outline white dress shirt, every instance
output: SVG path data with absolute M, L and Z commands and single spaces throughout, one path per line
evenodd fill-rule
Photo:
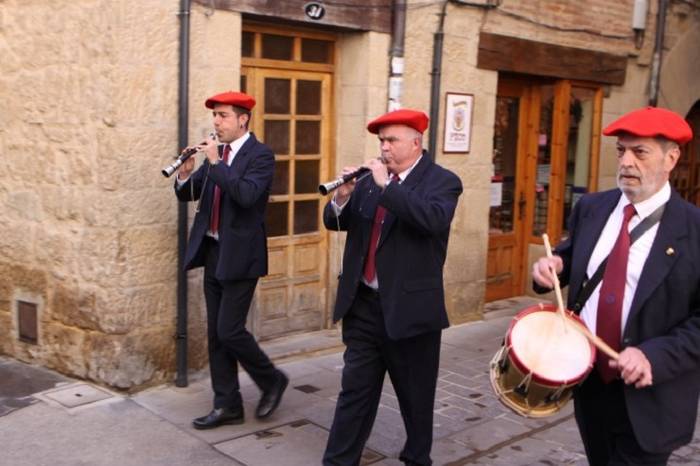
M 231 149 L 230 150 L 229 159 L 227 165 L 230 167 L 235 157 L 242 146 L 248 140 L 250 136 L 250 132 L 247 131 L 244 135 L 237 139 L 229 143 Z M 183 180 L 178 177 L 176 179 L 178 190 L 189 180 L 189 176 Z M 208 230 L 206 235 L 218 240 L 218 234 Z
M 625 289 L 622 306 L 621 337 L 624 332 L 630 309 L 643 268 L 658 230 L 659 223 L 656 223 L 632 244 L 630 248 L 627 268 Z M 623 193 L 617 205 L 609 217 L 590 258 L 586 271 L 588 278 L 593 275 L 602 261 L 609 255 L 617 239 L 623 220 L 623 209 L 630 202 Z M 664 186 L 647 200 L 634 204 L 636 213 L 630 221 L 628 227 L 630 231 L 670 199 L 671 193 L 670 185 L 667 181 Z M 580 316 L 592 332 L 596 333 L 597 312 L 600 290 L 602 283 L 602 279 L 583 307 Z

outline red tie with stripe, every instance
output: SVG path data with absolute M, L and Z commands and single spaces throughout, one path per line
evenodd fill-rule
M 221 191 L 220 187 L 215 184 L 214 190 L 212 207 L 212 211 L 210 219 L 210 226 L 209 230 L 214 234 L 218 234 L 218 230 L 220 215 Z M 223 163 L 228 164 L 231 148 L 230 144 L 226 144 L 223 151 Z
M 615 351 L 620 351 L 622 308 L 626 281 L 630 244 L 630 237 L 628 229 L 629 222 L 636 212 L 633 204 L 627 204 L 623 210 L 623 220 L 618 237 L 608 257 L 599 296 L 596 323 L 596 334 L 604 340 Z M 610 358 L 601 351 L 597 351 L 596 365 L 601 378 L 605 383 L 609 383 L 617 377 L 618 371 L 609 367 L 608 363 Z
M 377 205 L 372 228 L 367 256 L 363 273 L 364 278 L 367 283 L 371 283 L 375 279 L 376 272 L 375 255 L 379 240 L 384 219 L 387 210 L 382 205 Z M 391 177 L 392 182 L 398 182 L 399 178 L 395 173 Z

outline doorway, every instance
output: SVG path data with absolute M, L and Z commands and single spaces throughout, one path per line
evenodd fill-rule
M 602 107 L 602 89 L 595 83 L 503 76 L 499 78 L 494 129 L 487 265 L 486 289 L 485 298 L 487 302 L 524 294 L 531 248 L 543 244 L 542 234 L 547 233 L 553 246 L 568 236 L 566 221 L 577 200 L 585 193 L 597 190 L 601 111 Z
M 252 327 L 256 336 L 261 340 L 327 328 L 329 320 L 327 296 L 328 281 L 327 250 L 328 235 L 322 225 L 322 200 L 317 187 L 331 172 L 331 126 L 333 122 L 332 91 L 334 53 L 334 36 L 317 32 L 243 23 L 241 89 L 256 98 L 258 111 L 253 112 L 251 129 L 275 152 L 275 175 L 266 214 L 266 225 L 268 237 L 269 274 L 260 281 L 256 294 Z

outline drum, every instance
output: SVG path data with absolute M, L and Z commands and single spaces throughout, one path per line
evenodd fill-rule
M 566 322 L 553 304 L 539 304 L 525 309 L 518 313 L 511 322 L 506 334 L 503 346 L 496 354 L 490 364 L 490 377 L 492 386 L 497 396 L 503 404 L 518 414 L 527 417 L 544 417 L 555 414 L 569 401 L 577 384 L 583 381 L 592 368 L 595 360 L 595 348 L 582 333 L 572 326 L 577 325 L 585 325 L 575 314 L 566 311 Z

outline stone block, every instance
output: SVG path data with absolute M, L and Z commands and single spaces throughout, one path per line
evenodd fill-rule
M 74 282 L 69 284 L 64 284 L 56 283 L 51 297 L 47 304 L 47 313 L 54 319 L 67 326 L 76 327 L 86 330 L 96 330 L 100 328 L 99 323 L 100 315 L 96 306 L 97 296 L 100 290 L 93 286 L 91 287 L 85 285 L 81 286 Z
M 64 374 L 82 378 L 87 376 L 87 361 L 90 357 L 90 336 L 82 329 L 68 326 L 55 322 L 48 322 L 41 327 L 39 352 L 34 354 L 34 360 L 42 361 L 46 366 Z
M 85 228 L 79 234 L 78 247 L 79 255 L 77 260 L 81 278 L 87 282 L 106 285 L 112 283 L 116 280 L 120 281 L 128 269 L 123 242 L 121 240 L 122 232 L 113 229 L 99 228 Z
M 167 373 L 172 370 L 175 355 L 174 348 L 174 341 L 172 333 L 159 330 L 133 332 L 126 336 L 115 336 L 100 334 L 92 335 L 90 341 L 90 349 L 87 362 L 87 377 L 94 380 L 99 380 L 118 388 L 125 389 L 151 382 L 162 381 Z
M 177 251 L 172 236 L 172 231 L 160 225 L 149 227 L 131 228 L 119 234 L 119 244 L 121 256 L 128 265 L 121 279 L 122 286 L 139 286 L 172 281 L 174 277 Z

